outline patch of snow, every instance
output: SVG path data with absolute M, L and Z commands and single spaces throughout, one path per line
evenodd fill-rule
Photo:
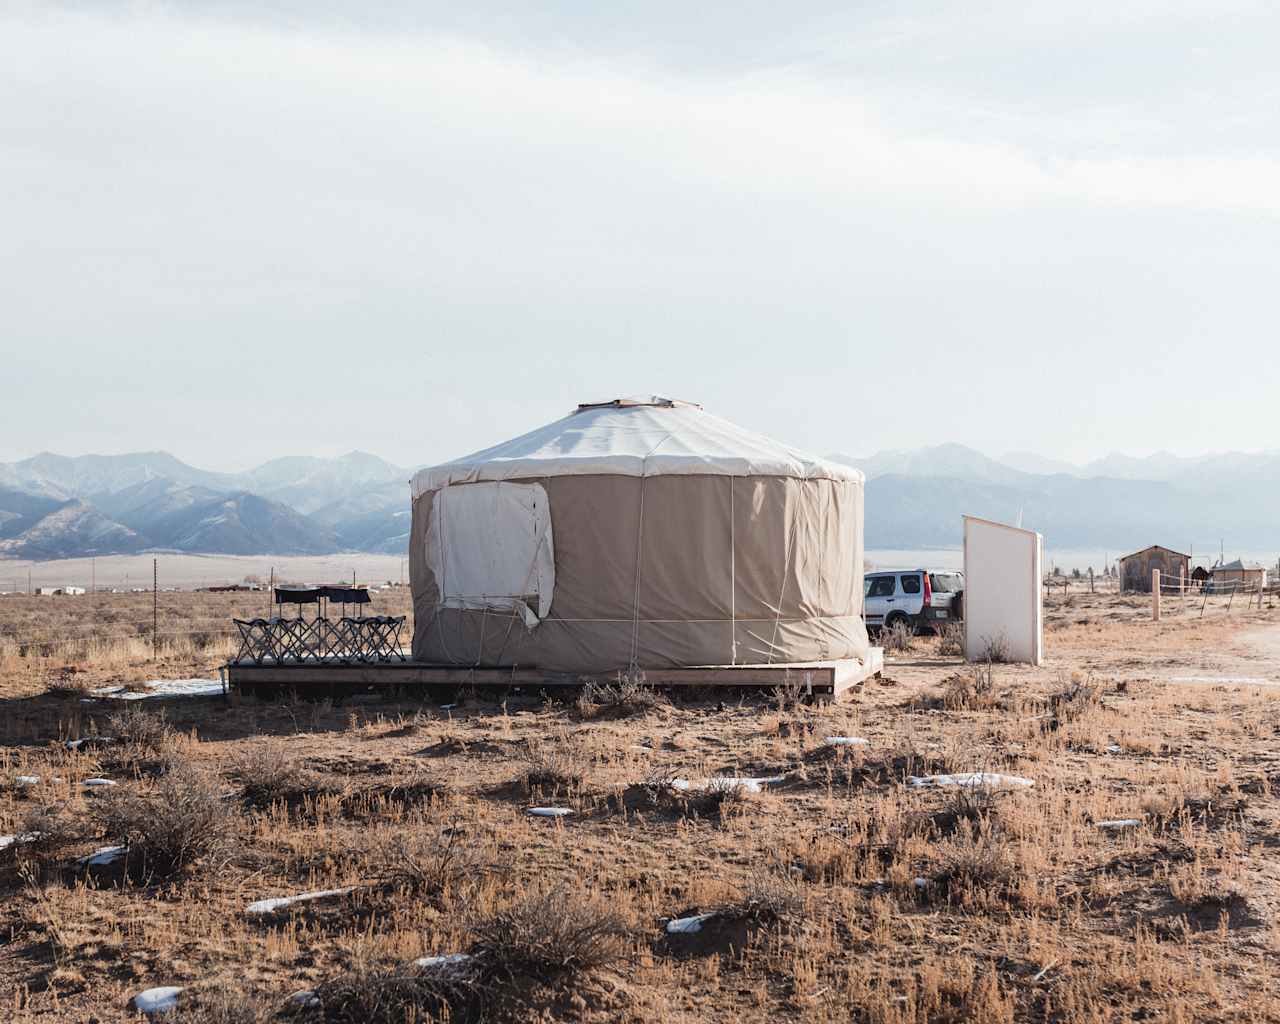
M 87 737 L 79 739 L 66 741 L 65 746 L 66 750 L 78 750 L 87 745 L 92 746 L 108 744 L 114 742 L 114 738 L 107 736 L 100 736 L 98 737 Z
M 913 879 L 913 886 L 918 889 L 925 889 L 929 883 L 924 877 L 917 877 Z
M 149 1016 L 155 1014 L 166 1013 L 176 1008 L 178 995 L 184 990 L 184 986 L 163 986 L 145 990 L 137 994 L 130 1000 L 130 1004 L 135 1011 Z
M 288 1002 L 294 1005 L 305 1008 L 314 1008 L 321 1005 L 321 1001 L 314 991 L 310 990 L 301 990 L 292 994 L 289 998 Z
M 108 865 L 124 857 L 128 847 L 122 845 L 114 845 L 100 848 L 88 855 L 79 859 L 77 865 L 83 867 L 98 867 Z
M 354 886 L 337 889 L 308 892 L 288 897 L 280 897 L 261 900 L 251 903 L 245 908 L 245 913 L 252 916 L 268 915 L 297 904 L 345 896 L 354 891 Z
M 823 743 L 828 746 L 863 746 L 868 745 L 868 740 L 862 737 L 844 736 L 826 736 Z
M 473 955 L 465 953 L 455 953 L 451 954 L 437 955 L 420 958 L 413 961 L 414 966 L 421 968 L 443 970 L 462 966 L 473 959 Z
M 0 850 L 8 849 L 10 846 L 33 841 L 39 838 L 41 833 L 37 831 L 12 835 L 6 835 L 0 836 Z
M 92 690 L 95 696 L 124 700 L 160 699 L 164 698 L 221 696 L 224 692 L 221 681 L 204 678 L 197 679 L 167 680 L 154 680 L 144 683 L 145 690 L 127 690 L 123 687 L 110 687 Z
M 667 922 L 665 929 L 668 934 L 695 934 L 701 931 L 704 924 L 715 915 L 708 913 L 679 919 L 673 919 Z
M 532 815 L 540 817 L 557 818 L 563 817 L 573 814 L 572 809 L 560 807 L 532 807 L 527 810 Z
M 1106 830 L 1118 830 L 1128 828 L 1140 827 L 1142 823 L 1140 819 L 1116 819 L 1096 822 L 1096 827 Z
M 83 780 L 81 784 L 86 788 L 96 788 L 113 787 L 117 785 L 116 781 L 98 777 Z
M 943 775 L 935 775 L 920 777 L 908 777 L 910 785 L 918 787 L 951 787 L 974 788 L 1029 788 L 1034 786 L 1034 781 L 1022 777 L 983 772 Z
M 15 785 L 22 786 L 31 786 L 38 785 L 41 781 L 41 776 L 18 775 L 14 780 Z
M 768 777 L 718 777 L 700 780 L 696 782 L 680 778 L 671 780 L 672 788 L 684 791 L 695 790 L 700 791 L 705 790 L 741 788 L 750 793 L 760 793 L 765 784 L 783 781 L 784 776 L 779 775 Z
M 1119 754 L 1123 752 L 1123 748 L 1117 744 L 1112 744 L 1107 746 L 1105 752 L 1109 754 Z
M 1169 678 L 1169 682 L 1184 683 L 1197 683 L 1220 684 L 1231 683 L 1236 684 L 1273 685 L 1273 681 L 1263 677 L 1249 676 L 1206 676 L 1190 675 L 1186 676 L 1174 676 Z

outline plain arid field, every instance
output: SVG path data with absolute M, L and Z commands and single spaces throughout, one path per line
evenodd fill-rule
M 144 991 L 185 1021 L 879 1021 L 1220 1021 L 1280 1019 L 1280 609 L 1218 598 L 1165 602 L 1163 621 L 1152 622 L 1148 600 L 1082 589 L 1048 597 L 1045 665 L 963 664 L 951 636 L 896 637 L 883 674 L 836 703 L 804 704 L 801 680 L 767 694 L 652 691 L 642 679 L 604 679 L 559 702 L 537 693 L 345 693 L 307 701 L 290 695 L 125 699 L 149 680 L 211 677 L 236 648 L 225 632 L 231 616 L 261 614 L 262 593 L 161 594 L 159 650 L 152 650 L 151 594 L 0 598 L 0 742 L 4 760 L 0 812 L 0 990 L 12 1021 L 130 1021 Z M 406 587 L 378 592 L 374 610 L 411 615 Z M 916 779 L 984 771 L 985 785 L 958 788 Z

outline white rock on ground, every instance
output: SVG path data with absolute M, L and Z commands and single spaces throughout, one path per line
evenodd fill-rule
M 74 740 L 67 740 L 64 747 L 68 750 L 78 750 L 87 744 L 91 746 L 102 744 L 104 745 L 114 742 L 114 738 L 107 736 L 102 736 L 98 737 L 86 737 Z
M 472 954 L 462 953 L 437 955 L 420 958 L 413 961 L 414 966 L 421 968 L 442 970 L 462 966 L 473 959 Z
M 184 986 L 163 986 L 144 990 L 136 995 L 129 1001 L 129 1005 L 134 1011 L 148 1016 L 168 1012 L 176 1008 L 178 995 L 184 990 Z
M 668 934 L 694 934 L 700 932 L 704 924 L 715 915 L 708 913 L 685 918 L 673 919 L 667 922 L 665 930 Z
M 122 858 L 127 853 L 127 847 L 123 845 L 114 845 L 100 848 L 88 855 L 79 859 L 77 865 L 83 867 L 98 867 L 108 865 Z
M 1129 828 L 1141 827 L 1142 822 L 1140 819 L 1117 819 L 1096 822 L 1096 827 L 1106 830 L 1119 830 Z
M 573 814 L 572 809 L 560 807 L 532 807 L 527 809 L 529 814 L 540 817 L 557 818 L 567 816 Z
M 983 772 L 943 775 L 935 775 L 920 777 L 908 777 L 910 785 L 918 787 L 950 787 L 999 789 L 1006 788 L 1029 788 L 1034 786 L 1034 781 L 1023 777 Z
M 246 907 L 245 913 L 251 916 L 257 916 L 275 913 L 298 904 L 346 896 L 353 892 L 355 887 L 344 888 L 309 892 L 287 897 L 270 898 L 253 902 Z
M 846 736 L 827 736 L 824 740 L 824 744 L 830 746 L 863 746 L 868 745 L 868 740 L 862 737 Z

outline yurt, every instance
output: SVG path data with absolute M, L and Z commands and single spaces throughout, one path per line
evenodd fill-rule
M 738 427 L 688 402 L 652 397 L 581 405 L 568 416 L 513 440 L 417 473 L 413 479 L 410 566 L 415 618 L 413 658 L 429 664 L 532 668 L 581 673 L 698 666 L 751 665 L 867 658 L 868 638 L 861 616 L 863 588 L 863 476 L 859 471 L 809 455 Z

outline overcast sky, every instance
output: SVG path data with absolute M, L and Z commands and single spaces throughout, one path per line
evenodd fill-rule
M 1276 358 L 1280 252 L 1280 9 L 1273 2 L 779 2 L 511 3 L 352 2 L 0 3 L 0 458 L 162 448 L 206 468 L 239 469 L 280 454 L 369 450 L 405 465 L 440 461 L 526 431 L 585 401 L 646 392 L 689 398 L 743 425 L 815 451 L 854 453 L 958 440 L 996 455 L 1013 448 L 1082 461 L 1105 453 L 1280 448 L 1280 359 Z

